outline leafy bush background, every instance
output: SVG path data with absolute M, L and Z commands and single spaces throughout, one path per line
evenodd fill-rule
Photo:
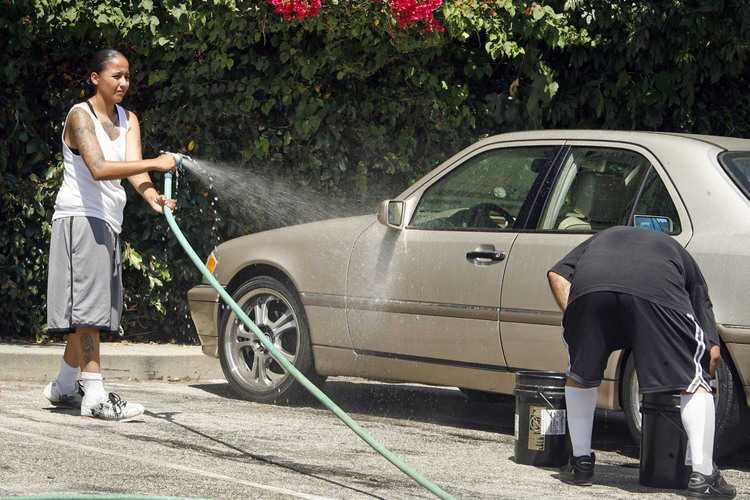
M 46 266 L 52 206 L 61 178 L 60 134 L 67 109 L 87 95 L 86 64 L 93 51 L 110 45 L 129 56 L 133 78 L 125 105 L 141 118 L 145 156 L 155 155 L 159 149 L 190 151 L 197 157 L 221 161 L 329 196 L 344 196 L 368 212 L 378 198 L 395 194 L 454 152 L 487 134 L 531 128 L 598 128 L 655 130 L 747 136 L 750 131 L 750 70 L 747 63 L 750 35 L 750 9 L 741 1 L 640 2 L 582 1 L 532 2 L 447 0 L 436 15 L 448 30 L 444 33 L 426 33 L 417 25 L 403 31 L 396 26 L 383 1 L 359 0 L 326 2 L 319 18 L 284 23 L 264 1 L 166 1 L 2 0 L 0 8 L 0 336 L 41 338 L 45 320 Z M 186 291 L 200 279 L 171 237 L 163 220 L 150 211 L 130 190 L 124 232 L 126 305 L 125 330 L 128 336 L 166 341 L 197 342 L 187 314 Z M 207 254 L 218 240 L 274 226 L 279 222 L 230 204 L 214 206 L 205 186 L 181 181 L 179 201 L 181 226 L 200 254 Z

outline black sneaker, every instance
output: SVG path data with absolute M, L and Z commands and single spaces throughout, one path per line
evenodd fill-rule
M 595 459 L 595 454 L 593 453 L 589 456 L 571 457 L 569 463 L 560 469 L 560 479 L 564 482 L 580 486 L 591 486 L 594 473 Z
M 709 498 L 715 498 L 730 499 L 735 497 L 736 493 L 736 489 L 725 481 L 718 469 L 715 469 L 713 474 L 708 476 L 698 472 L 692 472 L 689 477 L 687 495 L 692 497 Z

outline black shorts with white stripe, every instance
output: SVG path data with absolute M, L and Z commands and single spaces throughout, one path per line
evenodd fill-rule
M 567 375 L 585 387 L 596 387 L 601 383 L 610 353 L 619 349 L 630 349 L 634 358 L 641 393 L 684 391 L 693 392 L 700 386 L 711 392 L 708 372 L 709 346 L 702 329 L 691 314 L 675 310 L 630 294 L 616 292 L 600 291 L 586 294 L 576 299 L 568 306 L 563 319 L 564 332 L 563 336 L 568 348 L 570 362 Z

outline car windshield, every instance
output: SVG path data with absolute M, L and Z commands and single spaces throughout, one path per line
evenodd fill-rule
M 720 157 L 720 161 L 722 165 L 732 179 L 746 196 L 750 199 L 750 151 L 745 151 L 741 152 L 729 152 L 723 153 Z

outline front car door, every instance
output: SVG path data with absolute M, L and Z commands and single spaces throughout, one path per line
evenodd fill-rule
M 568 355 L 562 339 L 561 314 L 549 289 L 546 272 L 561 258 L 576 246 L 596 232 L 615 225 L 636 225 L 670 233 L 685 246 L 691 235 L 688 216 L 659 161 L 649 151 L 631 144 L 601 142 L 567 141 L 567 150 L 554 183 L 543 204 L 539 206 L 536 221 L 529 221 L 536 229 L 519 235 L 509 256 L 503 289 L 500 319 L 503 345 L 509 366 L 515 368 L 563 371 L 568 367 Z M 612 408 L 619 404 L 615 399 L 616 362 L 620 353 L 613 353 L 600 392 L 600 405 Z
M 359 355 L 474 368 L 506 366 L 501 344 L 498 319 L 501 287 L 507 257 L 520 228 L 524 225 L 535 194 L 560 149 L 560 142 L 536 141 L 531 143 L 489 145 L 472 152 L 427 181 L 406 200 L 405 227 L 397 231 L 380 224 L 371 225 L 359 238 L 353 251 L 347 279 L 347 318 L 353 345 Z M 409 379 L 445 384 L 446 380 L 436 377 L 421 377 L 411 373 Z

